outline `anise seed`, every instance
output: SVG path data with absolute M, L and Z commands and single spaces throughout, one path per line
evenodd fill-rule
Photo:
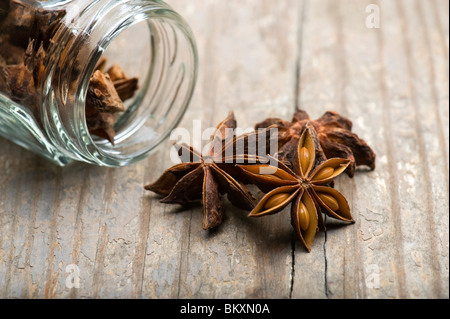
M 279 194 L 278 194 L 269 199 L 265 204 L 264 208 L 267 210 L 269 210 L 276 207 L 280 205 L 284 202 L 289 198 L 290 194 L 286 193 L 281 193 Z
M 309 150 L 305 147 L 304 146 L 301 150 L 300 154 L 300 158 L 302 169 L 305 173 L 309 167 L 310 161 L 311 159 Z
M 314 177 L 314 179 L 319 181 L 320 180 L 324 180 L 329 178 L 332 177 L 335 172 L 335 171 L 333 168 L 329 167 L 325 168 L 324 168 L 317 173 Z
M 334 211 L 338 211 L 340 208 L 338 201 L 333 197 L 330 195 L 322 193 L 319 193 L 318 195 L 319 197 L 323 202 L 326 205 L 332 210 Z
M 300 203 L 299 218 L 298 216 L 300 226 L 303 231 L 307 231 L 309 229 L 310 223 L 310 218 L 309 213 L 307 208 L 303 202 Z

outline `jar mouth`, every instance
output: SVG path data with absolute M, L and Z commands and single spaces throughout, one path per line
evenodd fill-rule
M 80 79 L 74 106 L 78 133 L 83 159 L 103 166 L 125 166 L 144 159 L 164 141 L 183 118 L 192 97 L 197 77 L 197 54 L 195 41 L 190 29 L 179 15 L 163 4 L 150 1 L 147 5 L 134 6 L 132 1 L 108 10 L 99 21 L 116 21 L 106 31 L 104 27 L 93 28 L 89 38 L 98 37 L 97 45 L 91 50 L 90 57 Z M 126 112 L 120 114 L 115 127 L 116 133 L 114 144 L 107 140 L 90 134 L 86 119 L 86 97 L 91 77 L 101 57 L 106 57 L 111 63 L 120 65 L 129 77 L 139 77 L 139 89 L 131 99 L 125 102 Z M 137 34 L 142 38 L 131 39 L 129 39 Z M 143 39 L 141 34 L 147 34 Z

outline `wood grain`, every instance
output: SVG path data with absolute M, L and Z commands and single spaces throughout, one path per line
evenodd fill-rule
M 191 130 L 193 120 L 201 120 L 204 128 L 213 127 L 234 109 L 240 127 L 246 129 L 269 116 L 290 119 L 295 109 L 306 109 L 315 119 L 328 110 L 338 111 L 354 120 L 354 131 L 368 141 L 378 154 L 378 169 L 373 172 L 360 171 L 353 180 L 343 175 L 335 187 L 348 197 L 356 225 L 345 225 L 327 220 L 328 230 L 319 234 L 310 255 L 303 249 L 292 231 L 289 211 L 263 219 L 247 219 L 247 213 L 227 204 L 224 225 L 209 233 L 202 230 L 202 209 L 162 205 L 154 195 L 144 191 L 143 186 L 153 181 L 171 165 L 169 158 L 170 141 L 166 142 L 147 160 L 123 169 L 101 168 L 80 164 L 59 168 L 5 140 L 0 140 L 0 298 L 320 298 L 449 298 L 449 224 L 448 220 L 449 198 L 449 35 L 448 2 L 443 0 L 422 1 L 308 0 L 187 1 L 171 0 L 170 4 L 187 19 L 197 37 L 200 59 L 199 82 L 189 110 L 180 127 Z M 368 29 L 366 7 L 373 2 L 381 8 L 381 29 Z M 68 265 L 77 265 L 80 271 L 80 288 L 66 287 Z

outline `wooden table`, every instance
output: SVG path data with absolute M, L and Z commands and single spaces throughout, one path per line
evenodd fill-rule
M 376 172 L 359 172 L 353 180 L 343 175 L 336 187 L 348 197 L 356 222 L 353 226 L 337 226 L 319 234 L 310 255 L 301 247 L 291 228 L 289 211 L 263 219 L 247 219 L 247 213 L 228 205 L 224 225 L 212 232 L 202 231 L 202 208 L 194 208 L 184 211 L 160 204 L 153 195 L 144 191 L 143 186 L 153 181 L 169 166 L 169 140 L 152 156 L 139 164 L 119 170 L 81 165 L 59 168 L 5 140 L 0 138 L 0 297 L 9 298 L 449 298 L 449 292 L 449 48 L 448 1 L 279 0 L 229 0 L 225 1 L 171 0 L 171 4 L 186 18 L 196 34 L 200 57 L 200 76 L 194 99 L 181 126 L 191 130 L 193 119 L 202 120 L 204 127 L 213 127 L 231 111 L 235 111 L 240 127 L 247 128 L 271 115 L 290 119 L 296 107 L 305 109 L 315 118 L 332 109 L 352 118 L 357 133 L 372 145 L 379 158 Z M 381 28 L 368 28 L 366 7 L 374 2 L 381 10 Z M 79 269 L 80 287 L 73 279 Z

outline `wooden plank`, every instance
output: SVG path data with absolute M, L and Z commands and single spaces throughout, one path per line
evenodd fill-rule
M 20 194 L 25 191 L 23 185 L 26 181 L 26 176 L 16 173 L 21 168 L 31 164 L 30 156 L 26 156 L 22 157 L 17 160 L 12 160 L 22 153 L 20 149 L 3 140 L 2 140 L 4 152 L 1 153 L 3 161 L 1 162 L 5 172 L 2 176 L 1 184 L 2 186 L 0 194 L 2 211 L 1 217 L 0 248 L 1 261 L 0 274 L 0 282 L 2 286 L 2 298 L 11 295 L 20 296 L 23 281 L 19 280 L 15 281 L 15 272 L 18 261 L 17 255 L 23 253 L 23 244 L 25 240 L 27 224 L 26 225 L 28 211 L 23 213 L 24 217 L 17 213 L 17 208 L 22 200 Z M 18 240 L 16 234 L 18 230 L 22 230 L 21 238 Z M 23 262 L 22 258 L 22 269 L 24 269 Z
M 152 194 L 148 193 L 144 196 L 141 216 L 148 216 L 148 229 L 142 228 L 141 245 L 140 272 L 141 276 L 135 280 L 136 288 L 136 296 L 142 298 L 181 298 L 180 290 L 183 283 L 181 277 L 182 268 L 186 263 L 189 253 L 189 242 L 191 223 L 194 214 L 199 216 L 203 213 L 199 208 L 183 210 L 176 206 L 171 206 L 160 204 L 157 197 Z M 192 27 L 195 34 L 202 61 L 206 58 L 202 55 L 209 39 L 207 35 L 215 24 L 207 25 L 207 10 L 203 11 L 195 10 L 201 3 L 177 1 L 169 3 L 185 18 Z M 189 110 L 180 126 L 192 131 L 193 120 L 203 120 L 205 126 L 213 126 L 209 109 L 214 107 L 202 108 L 203 104 L 210 106 L 211 100 L 202 100 L 216 82 L 205 80 L 206 71 L 201 69 L 195 95 Z M 146 167 L 153 167 L 157 169 L 145 169 L 145 184 L 152 183 L 167 169 L 173 165 L 170 160 L 170 151 L 173 141 L 168 141 L 148 161 Z M 200 227 L 201 223 L 194 226 Z
M 442 286 L 443 296 L 448 296 L 449 284 L 448 271 L 449 273 L 449 262 L 448 258 L 449 244 L 448 206 L 448 198 L 449 192 L 448 178 L 449 132 L 449 50 L 448 46 L 449 36 L 449 16 L 441 12 L 447 12 L 449 4 L 447 1 L 434 1 L 431 6 L 422 6 L 420 14 L 424 15 L 422 22 L 426 26 L 428 39 L 426 44 L 429 49 L 428 55 L 432 66 L 430 66 L 430 80 L 432 84 L 433 96 L 433 102 L 437 107 L 436 116 L 440 118 L 445 142 L 445 159 L 447 162 L 447 171 L 445 176 L 447 177 L 447 191 L 443 190 L 442 179 L 439 184 L 435 184 L 433 179 L 433 190 L 436 210 L 439 212 L 436 216 L 436 231 L 438 243 L 439 265 L 442 276 Z M 434 157 L 431 161 L 437 160 L 442 162 L 442 158 L 438 158 Z M 446 197 L 447 202 L 440 200 Z
M 335 74 L 330 66 L 335 62 L 333 56 L 329 51 L 328 46 L 333 43 L 334 31 L 326 21 L 329 16 L 327 5 L 313 1 L 306 1 L 303 6 L 303 20 L 301 30 L 301 51 L 298 57 L 299 73 L 299 83 L 297 107 L 307 110 L 313 118 L 319 117 L 322 112 L 320 108 L 328 103 L 336 93 L 333 83 Z M 325 234 L 320 232 L 317 236 L 311 253 L 307 253 L 296 238 L 294 248 L 295 268 L 293 279 L 292 298 L 326 298 L 325 286 L 326 282 L 326 268 L 324 251 L 325 239 Z M 328 74 L 317 72 L 318 66 L 332 72 Z M 320 16 L 323 23 L 318 23 L 316 17 Z
M 404 198 L 411 191 L 402 184 L 403 174 L 395 163 L 407 161 L 417 153 L 410 155 L 413 145 L 404 145 L 405 134 L 403 130 L 407 127 L 414 132 L 424 119 L 433 124 L 433 118 L 425 114 L 414 114 L 410 108 L 403 106 L 396 109 L 395 120 L 390 117 L 395 104 L 412 95 L 409 87 L 391 89 L 392 81 L 398 86 L 409 82 L 403 61 L 405 52 L 404 43 L 398 43 L 395 37 L 400 37 L 399 18 L 393 14 L 394 10 L 383 2 L 380 6 L 383 13 L 382 30 L 368 30 L 364 24 L 366 4 L 355 1 L 335 2 L 320 1 L 309 3 L 304 29 L 299 106 L 317 116 L 331 107 L 353 118 L 356 131 L 371 144 L 379 155 L 377 172 L 367 174 L 358 174 L 353 182 L 341 177 L 337 185 L 350 200 L 357 224 L 343 229 L 339 228 L 328 231 L 325 238 L 319 236 L 317 246 L 323 243 L 324 266 L 320 261 L 319 251 L 313 253 L 312 261 L 306 256 L 305 264 L 302 263 L 303 256 L 296 257 L 294 297 L 341 298 L 395 298 L 425 296 L 434 297 L 442 296 L 437 283 L 442 276 L 438 271 L 432 271 L 433 259 L 420 258 L 428 278 L 436 283 L 422 282 L 412 283 L 415 269 L 408 255 L 421 256 L 427 254 L 427 246 L 436 246 L 430 239 L 410 237 L 420 230 L 414 228 L 415 223 L 403 217 L 405 209 L 420 218 L 420 208 L 404 204 Z M 446 191 L 445 179 L 432 191 L 422 190 L 423 195 L 443 199 L 441 206 L 446 207 L 449 198 L 437 190 Z M 432 224 L 428 231 L 445 238 L 447 225 L 437 230 Z M 433 175 L 447 176 L 444 161 Z M 420 163 L 416 162 L 409 165 L 408 173 L 414 175 L 413 180 L 422 174 L 410 169 Z M 426 146 L 438 136 L 434 131 L 422 143 Z M 443 211 L 441 207 L 430 208 L 439 217 Z M 412 245 L 420 247 L 420 253 L 404 248 Z M 426 206 L 427 200 L 414 197 L 415 202 Z M 312 275 L 306 266 L 312 262 L 316 270 Z M 448 249 L 443 242 L 441 256 L 445 256 Z M 320 22 L 308 18 L 312 16 L 321 16 Z M 392 73 L 403 78 L 392 80 Z M 441 261 L 441 270 L 446 268 L 445 262 Z M 404 242 L 404 236 L 411 238 L 409 242 Z M 412 292 L 413 285 L 421 287 Z M 427 96 L 424 90 L 419 96 Z M 400 123 L 403 131 L 397 131 Z M 419 243 L 423 239 L 427 244 Z M 421 37 L 416 43 L 425 38 Z
M 314 119 L 329 110 L 337 111 L 346 116 L 354 115 L 361 117 L 361 111 L 355 112 L 351 109 L 351 74 L 352 70 L 349 66 L 349 60 L 360 68 L 368 61 L 353 61 L 354 56 L 349 58 L 346 45 L 349 41 L 347 37 L 361 36 L 361 22 L 356 22 L 356 31 L 347 27 L 348 19 L 361 20 L 365 13 L 365 8 L 362 3 L 346 2 L 325 1 L 315 2 L 310 1 L 307 7 L 304 29 L 299 102 L 299 107 L 309 112 Z M 296 273 L 293 296 L 299 298 L 349 298 L 362 297 L 365 288 L 360 284 L 365 280 L 362 267 L 363 263 L 358 238 L 359 217 L 353 200 L 356 189 L 354 180 L 350 180 L 346 177 L 342 177 L 337 184 L 337 188 L 343 192 L 350 202 L 358 225 L 342 227 L 326 219 L 331 225 L 327 232 L 318 234 L 315 247 L 311 254 L 304 256 L 303 250 L 296 254 Z M 355 130 L 367 137 L 367 132 L 357 126 Z M 370 41 L 364 39 L 360 47 L 364 48 Z M 358 184 L 360 183 L 360 177 L 356 176 Z M 363 32 L 366 26 L 362 22 Z M 368 90 L 364 86 L 358 89 Z M 320 16 L 321 20 L 313 18 Z M 371 82 L 365 80 L 366 85 Z
M 434 85 L 435 77 L 432 63 L 433 57 L 429 49 L 428 33 L 427 26 L 423 21 L 422 8 L 418 2 L 414 7 L 407 3 L 399 2 L 397 8 L 402 25 L 401 25 L 404 36 L 404 50 L 407 61 L 407 74 L 409 78 L 410 102 L 413 108 L 410 112 L 415 113 L 414 129 L 417 135 L 417 147 L 413 149 L 413 155 L 418 154 L 417 175 L 414 185 L 416 192 L 410 202 L 415 203 L 421 198 L 422 205 L 416 205 L 408 217 L 411 219 L 407 225 L 412 235 L 405 243 L 412 240 L 420 230 L 425 233 L 413 247 L 409 246 L 405 253 L 410 255 L 410 263 L 415 266 L 406 274 L 412 277 L 409 281 L 409 297 L 418 298 L 429 297 L 440 298 L 448 296 L 448 274 L 445 270 L 445 262 L 448 266 L 448 258 L 442 256 L 439 251 L 439 239 L 444 238 L 445 234 L 439 234 L 436 227 L 437 223 L 448 224 L 447 214 L 449 205 L 448 182 L 448 161 L 444 160 L 448 158 L 445 148 L 445 138 L 443 132 L 449 129 L 442 126 L 438 106 L 437 96 Z M 443 246 L 443 251 L 447 250 Z M 448 226 L 444 228 L 448 230 Z
M 203 125 L 214 126 L 224 118 L 230 110 L 235 110 L 239 126 L 245 129 L 267 116 L 275 110 L 287 113 L 293 106 L 295 83 L 295 51 L 297 35 L 297 10 L 288 11 L 292 6 L 292 1 L 281 1 L 275 6 L 269 1 L 228 2 L 201 3 L 205 16 L 184 14 L 197 34 L 201 65 L 201 75 L 193 106 L 201 105 L 197 113 L 188 115 L 188 119 L 203 119 Z M 227 205 L 227 211 L 224 223 L 218 230 L 208 233 L 201 229 L 202 213 L 200 208 L 183 214 L 178 219 L 188 219 L 188 223 L 181 227 L 188 235 L 180 234 L 187 243 L 181 246 L 182 252 L 170 261 L 161 252 L 160 247 L 149 241 L 149 247 L 159 262 L 152 263 L 147 257 L 146 274 L 159 284 L 151 292 L 151 296 L 161 297 L 161 290 L 178 287 L 177 297 L 190 298 L 289 297 L 291 270 L 291 237 L 290 222 L 285 215 L 263 220 L 250 220 L 246 218 L 247 213 Z M 163 223 L 160 229 L 152 229 L 150 233 L 154 242 L 156 237 L 167 245 L 166 227 Z M 183 8 L 193 5 L 181 2 L 176 7 L 183 15 Z M 173 279 L 167 278 L 155 279 L 162 273 L 171 275 Z M 167 215 L 168 207 L 156 208 Z M 291 23 L 277 24 L 282 17 Z M 188 121 L 184 121 L 189 129 L 193 125 Z M 235 50 L 228 49 L 238 43 Z M 169 238 L 178 236 L 170 233 Z M 152 286 L 145 281 L 145 287 Z M 168 245 L 176 245 L 174 241 Z
M 47 278 L 45 285 L 44 292 L 40 292 L 39 297 L 52 298 L 77 298 L 76 289 L 72 290 L 66 287 L 66 279 L 69 274 L 66 270 L 70 265 L 77 265 L 80 269 L 80 274 L 81 288 L 85 284 L 88 271 L 85 267 L 81 266 L 79 249 L 81 232 L 81 206 L 88 191 L 87 186 L 90 180 L 88 166 L 76 164 L 74 166 L 62 169 L 57 173 L 60 175 L 58 183 L 53 191 L 59 192 L 60 204 L 53 208 L 58 209 L 54 232 L 57 234 L 52 245 L 58 247 L 45 257 L 53 262 L 47 265 L 48 271 L 46 272 Z
M 2 220 L 2 250 L 5 254 L 5 271 L 2 275 L 5 281 L 2 292 L 9 297 L 37 297 L 36 291 L 45 285 L 46 279 L 46 255 L 49 249 L 47 244 L 54 233 L 51 223 L 47 223 L 48 219 L 54 220 L 55 216 L 53 207 L 57 194 L 51 191 L 55 188 L 57 177 L 52 168 L 42 159 L 30 153 L 25 152 L 22 156 L 22 160 L 16 160 L 18 165 L 17 169 L 11 171 L 11 179 L 7 179 L 3 185 L 6 197 L 3 217 L 11 216 L 10 223 L 3 224 L 4 220 Z M 9 156 L 18 151 L 15 156 L 24 151 L 12 146 L 12 152 L 5 155 Z
M 328 262 L 334 262 L 338 267 L 337 271 L 330 268 L 329 278 L 338 283 L 334 288 L 337 298 L 401 298 L 404 277 L 401 229 L 399 227 L 397 182 L 398 176 L 394 164 L 396 160 L 396 153 L 391 143 L 392 132 L 388 115 L 390 104 L 384 93 L 386 84 L 384 59 L 382 55 L 383 45 L 382 31 L 388 28 L 392 20 L 383 12 L 382 29 L 369 29 L 366 25 L 366 3 L 347 1 L 340 6 L 342 32 L 344 36 L 341 46 L 346 62 L 339 65 L 344 65 L 346 85 L 342 89 L 346 97 L 343 107 L 354 123 L 354 130 L 370 144 L 378 155 L 377 171 L 358 174 L 353 181 L 341 183 L 350 199 L 356 222 L 355 228 L 350 227 L 343 233 L 335 233 L 336 239 L 346 239 L 350 247 L 344 248 L 343 257 L 339 255 L 339 242 L 330 238 L 327 244 Z M 344 269 L 342 276 L 339 269 Z M 393 38 L 384 40 L 392 42 Z
M 334 17 L 329 19 L 336 32 L 336 40 L 333 47 L 334 67 L 337 76 L 335 82 L 337 93 L 334 103 L 340 113 L 354 121 L 354 131 L 366 140 L 370 145 L 374 145 L 374 137 L 369 126 L 373 121 L 372 105 L 370 105 L 370 98 L 366 99 L 373 92 L 377 92 L 374 79 L 376 75 L 372 73 L 377 62 L 368 51 L 373 47 L 374 41 L 365 24 L 365 4 L 357 1 L 347 1 L 343 2 L 334 2 L 330 9 Z M 365 228 L 364 214 L 382 213 L 374 207 L 373 200 L 365 194 L 366 190 L 374 188 L 374 174 L 357 174 L 353 180 L 343 176 L 337 181 L 336 188 L 342 191 L 349 201 L 356 224 L 329 230 L 326 235 L 326 242 L 324 246 L 326 266 L 326 294 L 328 298 L 366 298 L 369 294 L 368 289 L 365 284 L 367 268 L 374 267 L 372 256 L 367 255 L 365 246 L 359 236 Z M 379 149 L 374 150 L 379 154 Z M 332 221 L 327 219 L 332 225 Z

